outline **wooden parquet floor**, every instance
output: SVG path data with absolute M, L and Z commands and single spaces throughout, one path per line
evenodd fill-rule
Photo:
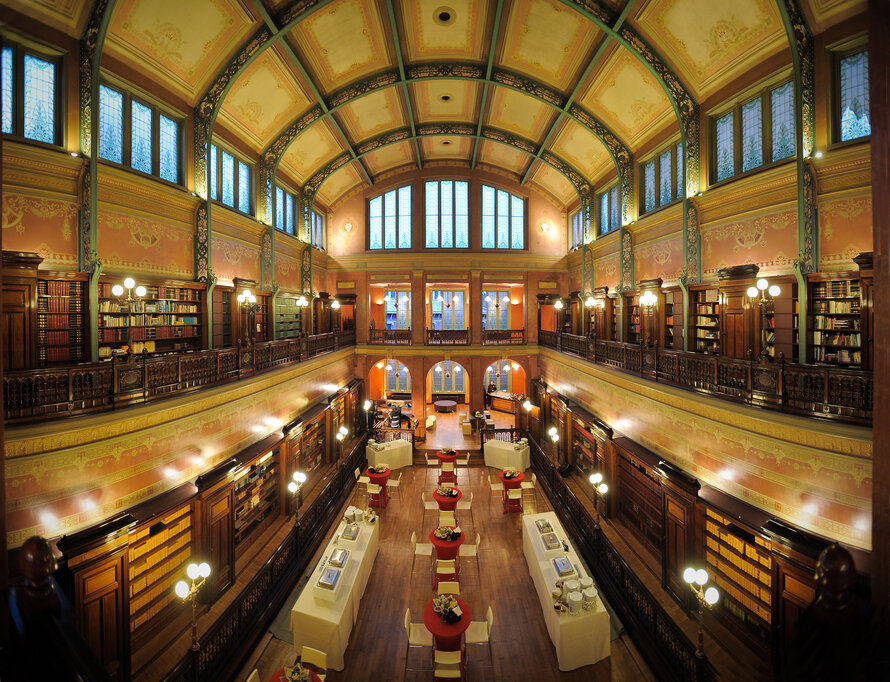
M 481 575 L 475 575 L 475 566 L 464 560 L 462 579 L 462 597 L 471 607 L 473 620 L 482 620 L 489 605 L 493 608 L 492 658 L 484 645 L 473 645 L 468 656 L 467 680 L 482 680 L 622 682 L 654 679 L 626 634 L 611 642 L 611 656 L 597 664 L 568 672 L 560 672 L 522 551 L 519 513 L 503 514 L 499 500 L 491 498 L 486 476 L 497 473 L 481 465 L 481 457 L 468 473 L 460 470 L 458 484 L 466 499 L 472 491 L 475 517 L 458 515 L 457 521 L 472 539 L 480 533 Z M 402 476 L 402 502 L 395 495 L 381 515 L 379 551 L 346 652 L 344 671 L 328 671 L 329 682 L 353 682 L 389 680 L 433 680 L 429 650 L 411 649 L 409 667 L 427 670 L 406 672 L 406 637 L 403 625 L 405 609 L 410 608 L 412 621 L 421 622 L 423 608 L 433 595 L 431 577 L 427 564 L 419 558 L 412 573 L 411 533 L 416 530 L 420 541 L 426 541 L 437 520 L 430 513 L 423 519 L 420 492 L 434 489 L 434 472 L 416 464 Z M 267 634 L 244 669 L 233 679 L 244 680 L 255 667 L 262 682 L 284 665 L 293 663 L 298 653 L 291 644 Z M 539 490 L 536 504 L 527 496 L 529 513 L 552 509 Z

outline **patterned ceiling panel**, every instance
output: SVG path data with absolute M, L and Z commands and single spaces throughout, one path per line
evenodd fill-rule
M 486 58 L 484 37 L 490 3 L 479 0 L 450 0 L 445 8 L 443 0 L 401 0 L 400 7 L 404 30 L 404 53 L 407 62 L 439 60 L 444 61 L 461 61 L 466 60 L 481 61 Z
M 70 36 L 80 38 L 91 9 L 91 3 L 80 0 L 4 0 L 3 5 L 9 8 L 38 19 L 42 22 Z
M 350 138 L 354 142 L 365 140 L 392 129 L 407 126 L 407 119 L 404 112 L 399 87 L 389 87 L 359 98 L 351 102 L 338 111 L 336 115 Z
M 413 83 L 410 85 L 413 94 L 414 112 L 418 123 L 453 121 L 468 121 L 475 122 L 477 117 L 477 107 L 480 85 L 471 81 L 449 80 L 430 80 Z
M 258 23 L 249 11 L 237 0 L 120 0 L 116 5 L 110 22 L 104 51 L 154 80 L 159 80 L 190 103 L 195 103 L 222 66 L 256 28 Z
M 554 110 L 546 104 L 514 90 L 499 85 L 491 89 L 490 100 L 487 121 L 491 126 L 502 129 L 535 141 L 540 140 L 545 133 L 555 114 Z
M 524 0 L 512 0 L 505 9 L 505 25 L 502 43 L 498 51 L 498 64 L 509 70 L 525 74 L 550 85 L 564 92 L 568 91 L 586 62 L 592 47 L 600 31 L 580 13 L 556 0 L 538 0 L 531 2 Z
M 531 157 L 526 153 L 512 146 L 488 140 L 485 140 L 480 143 L 478 162 L 503 168 L 519 175 L 523 173 L 527 166 Z
M 412 165 L 416 164 L 413 145 L 410 141 L 402 141 L 381 148 L 365 155 L 362 159 L 372 176 L 375 176 L 388 170 L 407 165 Z
M 867 0 L 803 0 L 801 3 L 813 33 L 819 33 L 845 19 L 865 11 L 867 7 Z
M 430 160 L 447 159 L 451 160 L 458 159 L 469 162 L 473 148 L 474 139 L 468 136 L 430 136 L 421 138 L 420 145 L 424 161 Z
M 220 112 L 220 118 L 232 129 L 244 135 L 255 148 L 265 148 L 277 134 L 302 112 L 315 103 L 308 94 L 309 89 L 287 64 L 284 57 L 275 49 L 268 49 L 242 72 L 227 94 Z
M 700 102 L 720 87 L 730 82 L 757 62 L 787 46 L 787 37 L 775 0 L 650 0 L 637 15 L 635 21 L 656 50 L 673 65 Z
M 301 185 L 326 163 L 345 150 L 340 137 L 334 134 L 327 122 L 322 122 L 308 128 L 297 137 L 293 141 L 283 155 L 281 163 L 284 167 Z
M 378 71 L 382 71 L 394 65 L 386 46 L 390 43 L 377 3 L 372 0 L 335 0 L 311 14 L 293 29 L 290 34 L 302 60 L 318 86 L 326 94 L 346 84 Z
M 663 127 L 674 115 L 671 104 L 666 94 L 654 77 L 642 63 L 624 47 L 615 48 L 592 77 L 578 99 L 579 103 L 597 116 L 626 143 L 633 148 Z
M 361 177 L 355 167 L 355 163 L 349 163 L 339 169 L 330 175 L 321 185 L 317 194 L 317 198 L 324 204 L 329 205 L 341 196 L 351 190 L 362 182 Z
M 577 199 L 577 193 L 572 185 L 566 177 L 552 167 L 543 162 L 538 162 L 536 167 L 531 175 L 530 182 L 536 185 L 544 190 L 564 204 L 568 204 L 572 201 Z
M 614 166 L 608 151 L 601 141 L 588 129 L 572 120 L 568 119 L 549 147 L 552 152 L 567 161 L 580 171 L 589 179 L 597 177 L 607 168 Z

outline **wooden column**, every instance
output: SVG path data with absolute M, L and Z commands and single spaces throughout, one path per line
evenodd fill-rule
M 425 319 L 425 275 L 423 270 L 413 270 L 410 279 L 411 299 L 410 303 L 411 307 L 410 315 L 411 341 L 412 345 L 419 346 L 425 345 L 427 321 Z
M 476 346 L 481 345 L 482 341 L 481 315 L 482 309 L 482 282 L 481 271 L 477 270 L 470 271 L 469 294 L 469 303 L 468 314 L 466 323 L 469 330 L 469 334 L 470 344 Z

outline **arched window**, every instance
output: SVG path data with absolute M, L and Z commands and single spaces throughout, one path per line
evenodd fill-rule
M 512 373 L 511 364 L 509 361 L 498 361 L 488 367 L 485 374 L 485 386 L 486 390 L 490 385 L 494 384 L 498 390 L 512 392 L 512 381 L 511 377 Z
M 439 180 L 425 182 L 425 248 L 469 248 L 469 183 L 465 181 Z
M 411 388 L 410 372 L 404 364 L 396 360 L 388 360 L 383 369 L 384 373 L 386 390 L 388 393 L 397 392 L 410 392 Z
M 411 185 L 406 185 L 377 196 L 369 200 L 368 208 L 369 222 L 369 249 L 373 250 L 382 249 L 411 249 Z
M 437 363 L 432 369 L 430 381 L 431 385 L 430 388 L 432 393 L 451 392 L 458 393 L 465 392 L 465 373 L 459 364 L 449 360 Z
M 482 247 L 494 249 L 525 249 L 525 200 L 504 190 L 482 184 L 482 211 L 481 215 L 482 229 Z

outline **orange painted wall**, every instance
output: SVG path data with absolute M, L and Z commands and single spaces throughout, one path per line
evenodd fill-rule
M 611 292 L 619 285 L 619 261 L 617 253 L 594 261 L 594 283 L 595 287 L 608 287 Z
M 3 248 L 8 251 L 36 252 L 44 259 L 40 269 L 74 270 L 77 266 L 77 226 L 78 206 L 75 201 L 50 199 L 23 193 L 10 193 L 4 188 L 2 207 Z
M 212 241 L 213 256 L 212 265 L 213 269 L 220 280 L 232 280 L 237 277 L 253 280 L 259 282 L 260 276 L 260 248 L 222 236 L 213 236 Z
M 510 314 L 510 329 L 522 329 L 525 325 L 525 318 L 523 301 L 524 301 L 524 287 L 510 287 L 509 294 L 512 301 L 518 301 L 518 305 L 511 305 Z
M 834 196 L 818 199 L 818 214 L 820 226 L 820 270 L 836 269 L 847 270 L 855 270 L 856 266 L 851 259 L 862 252 L 873 251 L 872 210 L 871 192 L 865 189 L 865 193 L 857 193 L 840 197 Z
M 294 258 L 278 253 L 275 258 L 275 280 L 281 289 L 297 292 L 302 292 L 301 273 L 301 263 Z
M 546 331 L 556 331 L 556 311 L 552 305 L 543 305 L 540 309 L 540 329 Z
M 637 281 L 649 279 L 660 278 L 666 282 L 676 281 L 683 268 L 683 244 L 680 235 L 667 238 L 637 246 L 634 250 L 635 260 L 635 277 Z
M 790 273 L 798 252 L 797 225 L 797 209 L 785 209 L 766 213 L 739 221 L 733 220 L 702 227 L 702 263 L 704 276 L 715 276 L 720 268 L 751 263 L 758 265 L 762 274 L 779 274 Z
M 98 251 L 107 272 L 141 273 L 153 276 L 192 279 L 194 271 L 193 257 L 194 231 L 192 226 L 178 223 L 153 216 L 136 215 L 104 206 L 98 213 Z

